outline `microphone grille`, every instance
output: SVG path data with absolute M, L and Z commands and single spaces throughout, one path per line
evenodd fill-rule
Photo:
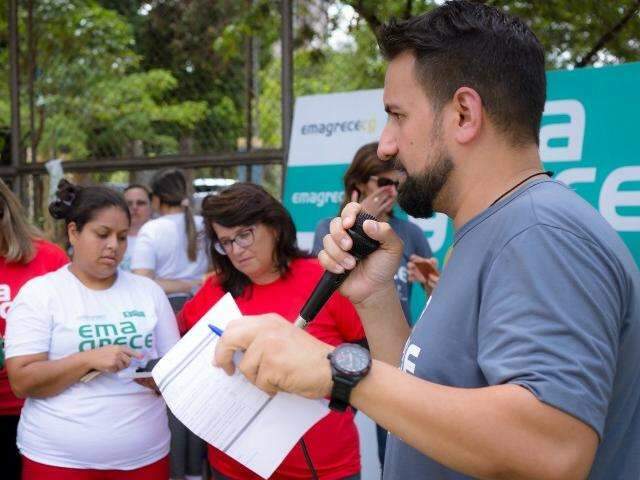
M 363 225 L 366 220 L 371 220 L 378 221 L 376 217 L 365 212 L 360 212 L 357 216 L 354 224 L 348 231 L 353 241 L 353 245 L 350 251 L 356 258 L 360 260 L 367 256 L 381 246 L 379 242 L 369 237 L 363 230 Z

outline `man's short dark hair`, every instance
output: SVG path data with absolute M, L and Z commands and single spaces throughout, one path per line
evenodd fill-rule
M 381 27 L 379 34 L 379 45 L 384 56 L 389 60 L 406 51 L 412 52 L 416 57 L 416 76 L 438 112 L 451 99 L 458 88 L 466 86 L 477 91 L 489 116 L 496 126 L 508 135 L 514 144 L 520 145 L 535 141 L 538 145 L 540 124 L 546 96 L 546 81 L 543 49 L 535 35 L 521 19 L 504 13 L 495 8 L 465 0 L 453 0 L 427 13 L 401 22 L 391 21 Z

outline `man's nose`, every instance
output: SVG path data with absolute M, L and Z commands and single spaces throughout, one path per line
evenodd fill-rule
M 380 138 L 378 146 L 377 154 L 380 159 L 384 161 L 390 160 L 394 158 L 398 153 L 397 144 L 393 136 L 390 131 L 388 123 L 383 129 Z

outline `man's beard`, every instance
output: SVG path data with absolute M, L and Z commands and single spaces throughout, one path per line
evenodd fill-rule
M 451 158 L 447 151 L 439 150 L 436 154 L 433 166 L 422 172 L 415 175 L 408 175 L 398 192 L 398 202 L 402 209 L 410 215 L 416 218 L 430 218 L 434 213 L 434 202 L 445 184 L 454 166 Z

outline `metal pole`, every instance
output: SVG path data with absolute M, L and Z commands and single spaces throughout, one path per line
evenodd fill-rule
M 247 152 L 251 152 L 253 148 L 253 77 L 255 73 L 253 69 L 253 35 L 250 34 L 245 37 L 245 123 L 245 147 Z M 252 182 L 252 169 L 250 164 L 245 166 L 245 181 Z M 252 0 L 247 0 L 246 5 L 247 9 L 251 10 L 252 6 Z
M 253 35 L 248 34 L 245 39 L 245 125 L 246 151 L 251 151 L 253 146 L 252 144 L 253 136 L 253 78 L 254 74 L 253 67 Z M 246 7 L 250 10 L 252 7 L 252 1 L 248 0 L 246 3 Z
M 34 89 L 36 61 L 35 48 L 35 42 L 33 26 L 33 11 L 34 9 L 33 0 L 27 0 L 27 25 L 28 61 L 27 65 L 28 73 L 29 122 L 29 136 L 30 154 L 24 156 L 23 160 L 26 164 L 27 162 L 36 163 L 36 157 L 35 113 L 35 98 Z M 22 184 L 21 188 L 24 208 L 32 219 L 36 219 L 35 196 L 35 190 L 36 186 L 34 177 L 28 177 L 22 177 Z
M 18 20 L 17 11 L 18 9 L 17 0 L 9 0 L 9 40 L 10 86 L 11 118 L 11 164 L 17 170 L 21 162 L 20 141 L 20 114 L 19 95 L 18 34 Z M 21 191 L 21 175 L 18 173 L 13 182 L 13 191 L 20 197 Z
M 281 84 L 282 134 L 283 161 L 282 166 L 282 192 L 284 193 L 291 129 L 293 113 L 293 17 L 292 0 L 281 0 L 281 55 L 282 59 Z
M 27 24 L 28 46 L 28 54 L 29 86 L 28 84 L 29 105 L 30 145 L 31 149 L 30 162 L 35 164 L 37 155 L 36 150 L 35 110 L 35 90 L 36 58 L 35 37 L 33 25 L 33 0 L 28 0 L 27 6 L 28 10 Z

